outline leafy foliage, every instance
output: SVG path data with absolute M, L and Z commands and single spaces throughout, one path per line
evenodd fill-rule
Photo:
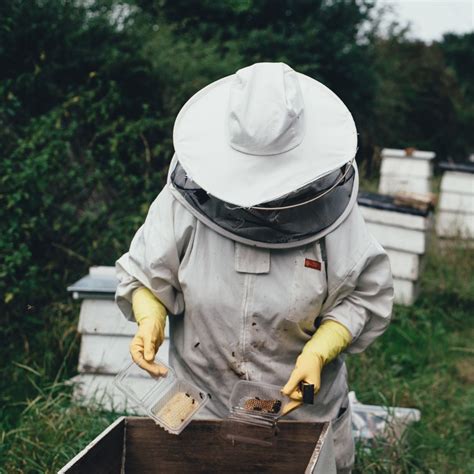
M 278 61 L 287 63 L 295 69 L 323 82 L 340 96 L 355 116 L 356 123 L 365 123 L 369 120 L 375 97 L 375 72 L 372 66 L 371 30 L 365 27 L 370 20 L 374 2 L 364 0 L 359 2 L 349 1 L 301 0 L 297 2 L 289 0 L 250 0 L 246 1 L 232 0 L 222 2 L 204 1 L 173 0 L 161 2 L 159 10 L 148 7 L 156 16 L 160 14 L 175 27 L 177 32 L 187 38 L 204 40 L 218 45 L 221 52 L 238 51 L 242 59 L 241 67 L 257 62 Z M 365 151 L 371 145 L 366 142 L 362 127 L 360 147 Z

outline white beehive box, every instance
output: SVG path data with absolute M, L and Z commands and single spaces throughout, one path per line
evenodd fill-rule
M 95 402 L 107 409 L 122 410 L 126 407 L 130 413 L 138 412 L 125 398 L 123 394 L 112 383 L 115 376 L 131 359 L 129 352 L 129 345 L 137 327 L 136 323 L 126 320 L 114 302 L 114 296 L 117 284 L 114 267 L 97 266 L 90 268 L 89 274 L 72 285 L 67 289 L 72 293 L 74 298 L 82 300 L 79 319 L 78 330 L 81 335 L 81 341 L 78 368 L 79 374 L 71 380 L 75 385 L 74 392 L 76 399 L 84 403 Z M 165 340 L 159 351 L 159 357 L 167 363 L 169 347 L 168 326 L 166 326 Z
M 444 172 L 441 183 L 440 197 L 437 211 L 436 224 L 437 236 L 445 238 L 451 238 L 474 239 L 474 164 L 457 164 L 441 163 L 440 167 Z
M 419 289 L 418 280 L 421 272 L 422 258 L 426 251 L 428 235 L 431 224 L 431 214 L 399 205 L 395 205 L 391 197 L 372 193 L 360 193 L 358 201 L 362 213 L 370 231 L 386 251 L 390 260 L 394 282 L 395 302 L 399 304 L 410 305 L 415 301 Z
M 387 148 L 382 150 L 381 155 L 382 159 L 381 166 L 379 186 L 379 193 L 384 194 L 393 195 L 399 192 L 411 192 L 419 194 L 427 194 L 431 192 L 431 183 L 433 172 L 433 166 L 432 162 L 435 156 L 435 152 L 408 149 L 404 150 L 398 149 L 389 149 Z

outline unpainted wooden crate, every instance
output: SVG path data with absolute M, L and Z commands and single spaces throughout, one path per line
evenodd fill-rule
M 382 160 L 381 165 L 379 187 L 378 191 L 382 194 L 393 195 L 400 192 L 412 192 L 422 194 L 427 194 L 431 192 L 432 188 L 433 165 L 432 162 L 435 156 L 435 152 L 406 149 L 394 149 L 384 148 L 381 153 Z
M 432 213 L 395 204 L 394 199 L 390 196 L 373 193 L 360 193 L 358 200 L 361 211 L 369 230 L 386 251 L 390 261 L 394 284 L 395 302 L 404 305 L 412 305 L 416 298 L 419 290 L 418 282 L 422 269 L 423 255 L 425 254 L 428 244 L 429 232 L 432 226 Z
M 444 238 L 459 238 L 469 240 L 474 239 L 474 165 L 465 165 L 440 164 L 441 168 L 446 170 L 443 175 L 441 183 L 441 190 L 436 219 L 436 231 L 438 236 Z
M 149 419 L 136 417 L 121 417 L 109 427 L 59 471 L 60 474 L 142 474 L 161 473 L 172 474 L 249 473 L 297 474 L 301 473 L 332 474 L 336 473 L 332 433 L 330 423 L 280 422 L 276 445 L 270 446 L 263 446 L 253 443 L 230 442 L 221 436 L 222 422 L 217 420 L 195 420 L 178 436 L 168 434 Z

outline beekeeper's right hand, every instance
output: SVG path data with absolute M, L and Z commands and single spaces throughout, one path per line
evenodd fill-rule
M 133 312 L 138 325 L 138 330 L 130 345 L 130 352 L 133 360 L 143 369 L 153 376 L 161 376 L 166 374 L 167 369 L 154 362 L 156 353 L 163 342 L 167 311 L 163 304 L 158 300 L 148 288 L 140 287 L 133 292 L 132 297 L 132 302 Z

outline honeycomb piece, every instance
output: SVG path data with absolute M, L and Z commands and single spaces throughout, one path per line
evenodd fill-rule
M 196 407 L 196 400 L 186 392 L 178 392 L 159 410 L 155 414 L 162 419 L 162 421 L 172 428 L 175 429 L 179 428 L 183 422 L 187 420 Z
M 259 399 L 258 397 L 247 399 L 244 403 L 244 409 L 251 411 L 258 411 L 275 414 L 279 412 L 281 408 L 281 401 L 273 399 L 265 400 Z

